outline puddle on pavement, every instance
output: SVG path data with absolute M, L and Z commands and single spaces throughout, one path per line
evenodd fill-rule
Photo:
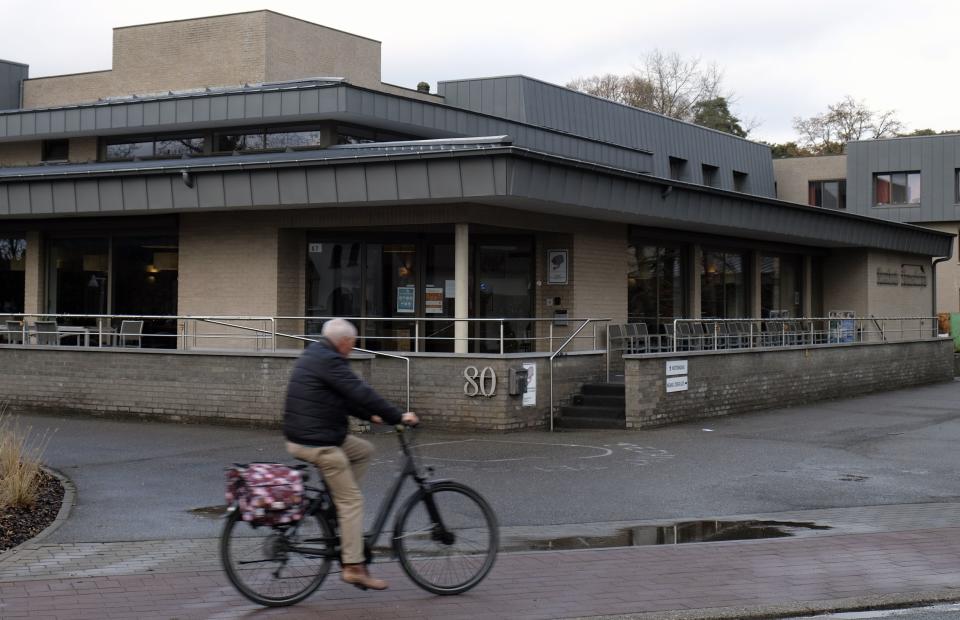
M 188 510 L 188 512 L 196 516 L 204 517 L 214 519 L 222 517 L 226 512 L 227 506 L 223 505 L 217 506 L 199 507 Z
M 682 522 L 664 526 L 640 526 L 619 529 L 615 534 L 603 536 L 575 536 L 536 540 L 513 540 L 506 546 L 536 550 L 554 550 L 656 545 L 760 539 L 795 536 L 800 533 L 831 528 L 810 522 L 786 522 L 753 520 L 747 521 L 719 521 L 711 520 Z

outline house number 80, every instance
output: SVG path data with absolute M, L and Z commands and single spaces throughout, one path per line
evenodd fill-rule
M 464 393 L 469 397 L 483 396 L 484 397 L 491 397 L 495 395 L 497 379 L 494 369 L 491 367 L 485 367 L 481 370 L 474 366 L 469 366 L 464 369 L 463 375 L 466 381 L 464 387 Z

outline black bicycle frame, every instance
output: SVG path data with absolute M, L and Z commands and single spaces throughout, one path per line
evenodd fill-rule
M 403 434 L 406 430 L 398 430 L 403 453 L 405 458 L 403 467 L 391 487 L 387 495 L 382 501 L 372 529 L 364 534 L 365 549 L 369 551 L 380 537 L 399 496 L 403 484 L 408 477 L 413 478 L 421 489 L 428 491 L 431 487 L 446 481 L 442 480 L 429 481 L 419 472 L 414 458 L 409 449 L 409 445 Z M 443 532 L 445 529 L 431 496 L 428 492 L 425 501 L 428 512 L 433 522 L 439 524 Z M 292 546 L 291 551 L 309 554 L 313 550 Z M 305 543 L 316 542 L 332 542 L 325 538 L 313 538 L 302 541 Z M 311 501 L 311 512 L 320 502 L 320 498 Z M 328 547 L 328 554 L 332 556 L 337 550 Z M 339 542 L 339 536 L 334 539 Z

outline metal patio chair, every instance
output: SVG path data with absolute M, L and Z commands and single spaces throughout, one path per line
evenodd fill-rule
M 58 326 L 56 321 L 35 321 L 36 339 L 37 344 L 43 346 L 56 346 L 60 344 L 60 335 L 58 331 Z
M 23 344 L 23 325 L 22 321 L 8 320 L 5 323 L 5 341 L 9 344 Z
M 123 347 L 141 347 L 141 341 L 143 325 L 143 320 L 122 320 L 118 336 L 118 346 Z

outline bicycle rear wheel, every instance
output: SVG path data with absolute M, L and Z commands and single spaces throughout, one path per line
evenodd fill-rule
M 496 517 L 492 509 L 480 494 L 466 486 L 453 482 L 443 482 L 420 490 L 409 498 L 398 514 L 393 543 L 403 569 L 418 586 L 434 594 L 450 595 L 463 593 L 480 583 L 492 567 L 498 550 L 499 532 Z
M 220 541 L 220 552 L 222 564 L 229 580 L 243 596 L 258 604 L 273 607 L 292 605 L 301 601 L 311 594 L 320 586 L 330 570 L 334 535 L 326 520 L 312 516 L 305 516 L 298 526 L 275 528 L 267 526 L 253 527 L 243 520 L 238 509 L 228 516 Z

